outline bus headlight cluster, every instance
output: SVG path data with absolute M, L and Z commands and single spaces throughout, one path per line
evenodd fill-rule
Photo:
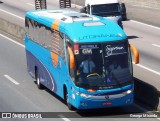
M 80 93 L 80 96 L 86 98 L 90 98 L 91 96 L 92 95 L 88 95 L 84 93 Z
M 128 90 L 127 89 L 126 94 L 128 94 L 132 93 L 132 90 Z
M 78 92 L 74 90 L 75 94 L 85 98 L 89 98 L 93 95 L 90 95 L 83 93 Z

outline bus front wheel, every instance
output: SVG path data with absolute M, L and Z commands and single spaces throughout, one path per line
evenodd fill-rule
M 37 86 L 40 90 L 41 88 L 42 90 L 43 86 L 40 82 L 40 75 L 37 68 L 36 70 L 35 68 L 35 75 Z
M 65 100 L 67 105 L 69 109 L 70 110 L 74 110 L 74 108 L 69 102 L 68 96 L 68 92 L 66 88 L 65 91 Z

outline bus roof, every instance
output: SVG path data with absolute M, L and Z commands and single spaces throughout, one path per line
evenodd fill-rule
M 61 32 L 66 34 L 71 40 L 72 41 L 76 43 L 92 42 L 99 42 L 116 41 L 123 40 L 127 39 L 127 37 L 123 30 L 114 22 L 105 18 L 86 14 L 77 12 L 72 10 L 66 9 L 54 9 L 52 10 L 41 10 L 31 11 L 26 13 L 26 17 L 30 18 L 36 21 L 49 27 L 60 31 Z

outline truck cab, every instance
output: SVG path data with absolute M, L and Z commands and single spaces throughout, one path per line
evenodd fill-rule
M 119 4 L 118 0 L 85 0 L 85 5 L 80 11 L 80 12 L 89 14 L 94 15 L 101 16 L 114 21 L 115 22 L 122 28 L 123 28 L 122 22 L 121 9 L 120 2 Z

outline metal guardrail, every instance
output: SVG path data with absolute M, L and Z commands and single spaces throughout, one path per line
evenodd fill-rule
M 35 0 L 35 8 L 36 10 L 41 9 L 47 9 L 47 5 L 46 0 Z
M 59 0 L 60 9 L 61 8 L 71 8 L 71 0 Z

